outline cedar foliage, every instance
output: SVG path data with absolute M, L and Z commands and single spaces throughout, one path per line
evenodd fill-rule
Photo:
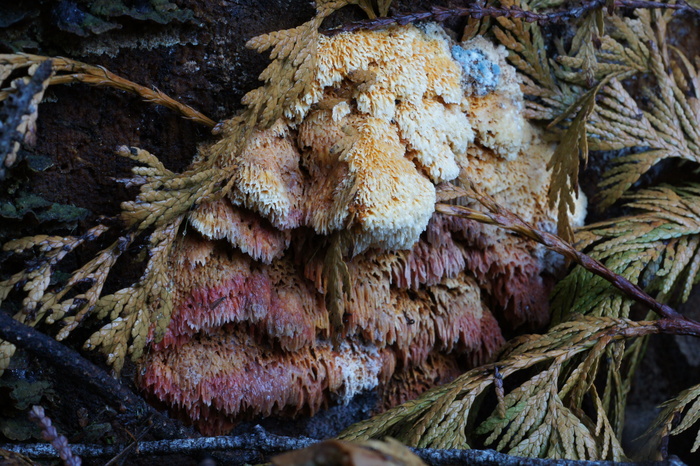
M 636 191 L 633 185 L 661 159 L 676 158 L 696 165 L 700 160 L 700 61 L 665 43 L 672 11 L 638 9 L 625 14 L 596 8 L 579 21 L 571 43 L 558 42 L 559 56 L 547 52 L 545 36 L 539 26 L 514 17 L 470 18 L 465 35 L 490 34 L 510 51 L 510 60 L 522 76 L 528 118 L 544 121 L 559 144 L 550 164 L 553 176 L 549 202 L 559 210 L 559 233 L 621 276 L 641 286 L 661 302 L 684 301 L 700 278 L 700 186 L 658 186 Z M 341 437 L 356 440 L 391 436 L 411 446 L 441 448 L 489 447 L 512 454 L 552 458 L 624 460 L 620 442 L 626 396 L 647 336 L 665 330 L 658 320 L 630 320 L 631 298 L 620 293 L 607 281 L 577 265 L 557 286 L 553 298 L 553 325 L 545 334 L 524 336 L 511 342 L 496 362 L 475 369 L 413 401 L 349 428 Z M 123 203 L 121 219 L 125 228 L 117 233 L 117 239 L 72 274 L 60 287 L 49 284 L 59 261 L 84 242 L 97 240 L 111 227 L 99 225 L 80 236 L 57 237 L 42 235 L 10 241 L 2 249 L 15 254 L 34 253 L 30 266 L 0 283 L 0 303 L 18 287 L 26 294 L 16 318 L 27 324 L 63 322 L 58 338 L 65 338 L 88 315 L 109 321 L 86 341 L 87 348 L 101 348 L 117 373 L 128 355 L 138 359 L 150 338 L 157 340 L 168 324 L 172 307 L 166 270 L 172 248 L 192 206 L 226 195 L 232 167 L 216 168 L 214 155 L 205 153 L 184 173 L 169 172 L 155 156 L 139 149 L 122 149 L 118 153 L 143 165 L 133 171 L 141 189 L 135 201 Z M 387 14 L 389 1 L 318 1 L 316 18 L 294 29 L 269 33 L 251 40 L 247 45 L 261 52 L 269 50 L 272 62 L 260 77 L 266 85 L 245 95 L 246 112 L 232 122 L 217 129 L 237 141 L 231 149 L 240 152 L 252 130 L 270 126 L 280 115 L 293 115 L 293 107 L 308 91 L 314 71 L 319 28 L 324 18 L 347 3 L 357 3 L 370 17 Z M 597 205 L 603 209 L 625 197 L 629 215 L 586 227 L 574 233 L 567 220 L 577 197 L 580 164 L 587 161 L 589 150 L 626 150 L 604 176 Z M 697 427 L 700 416 L 700 387 L 692 387 L 669 402 L 649 430 L 648 455 L 656 456 L 663 438 Z M 149 261 L 141 280 L 131 286 L 105 296 L 101 293 L 110 270 L 124 250 L 140 236 L 147 236 Z M 52 62 L 54 74 L 48 84 L 74 80 L 126 88 L 162 104 L 167 100 L 81 64 L 67 63 L 79 69 L 77 74 L 62 77 L 67 61 Z M 342 258 L 340 239 L 335 238 L 327 258 L 329 287 L 338 297 L 350 287 Z M 3 79 L 25 68 L 29 79 L 46 57 L 0 56 L 0 75 Z M 502 0 L 499 6 L 541 11 L 562 5 L 562 1 Z M 9 343 L 0 343 L 0 371 L 6 368 L 14 349 Z M 640 91 L 630 85 L 632 76 L 650 83 Z M 335 319 L 341 321 L 343 309 L 337 309 Z M 700 433 L 693 448 L 700 447 Z

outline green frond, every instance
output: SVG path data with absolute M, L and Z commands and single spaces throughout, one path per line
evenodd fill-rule
M 470 448 L 477 445 L 492 446 L 509 454 L 553 458 L 607 459 L 622 460 L 624 455 L 593 384 L 597 369 L 609 352 L 608 348 L 620 345 L 625 338 L 655 332 L 653 323 L 603 317 L 583 317 L 555 326 L 547 334 L 522 337 L 511 342 L 498 362 L 471 370 L 450 383 L 427 392 L 422 397 L 352 426 L 341 434 L 341 439 L 358 440 L 391 436 L 411 446 L 433 448 Z M 518 373 L 519 384 L 507 393 L 504 400 L 505 414 L 495 405 L 485 421 L 475 426 L 478 413 L 491 408 L 482 405 L 483 395 L 496 386 L 495 367 L 504 380 Z M 592 418 L 582 408 L 584 393 L 594 397 L 596 406 Z
M 700 279 L 700 188 L 694 185 L 683 188 L 659 187 L 641 191 L 629 197 L 628 207 L 637 214 L 586 227 L 576 234 L 580 240 L 578 246 L 612 270 L 644 288 L 662 302 L 687 300 L 692 286 Z M 562 322 L 577 314 L 616 317 L 627 317 L 634 301 L 616 290 L 610 283 L 577 266 L 569 275 L 556 286 L 552 298 L 553 323 Z M 608 355 L 608 364 L 601 386 L 605 387 L 602 399 L 604 408 L 617 436 L 621 434 L 624 421 L 624 407 L 634 373 L 643 355 L 647 339 L 638 339 L 628 345 L 621 354 L 618 350 Z
M 586 252 L 616 273 L 656 294 L 657 299 L 666 301 L 676 294 L 679 301 L 684 301 L 688 298 L 692 285 L 697 282 L 700 263 L 700 187 L 694 185 L 684 188 L 660 187 L 643 190 L 629 197 L 628 206 L 639 214 L 588 226 L 582 230 L 588 244 Z M 574 314 L 580 314 L 619 317 L 627 317 L 633 300 L 624 296 L 605 280 L 577 267 L 555 287 L 552 300 L 553 318 L 555 322 L 564 321 Z

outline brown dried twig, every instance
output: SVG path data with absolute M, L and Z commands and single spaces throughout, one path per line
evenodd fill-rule
M 133 93 L 139 96 L 147 102 L 162 105 L 181 114 L 186 118 L 213 128 L 216 122 L 189 106 L 181 103 L 158 90 L 142 86 L 119 76 L 102 67 L 89 65 L 78 61 L 60 57 L 54 58 L 29 54 L 18 54 L 14 55 L 0 55 L 0 64 L 10 65 L 15 68 L 25 68 L 51 60 L 55 74 L 50 80 L 49 85 L 79 82 L 91 85 L 111 87 Z M 0 92 L 0 101 L 9 92 L 5 90 Z
M 29 416 L 32 420 L 38 424 L 42 432 L 42 438 L 47 441 L 55 448 L 58 455 L 66 466 L 81 466 L 82 462 L 80 457 L 75 455 L 72 451 L 67 439 L 62 435 L 58 434 L 57 429 L 53 426 L 50 418 L 46 415 L 43 406 L 34 405 L 31 410 Z
M 419 21 L 431 21 L 442 22 L 452 18 L 468 16 L 477 19 L 488 17 L 496 18 L 501 17 L 520 19 L 529 23 L 537 22 L 542 25 L 560 23 L 583 17 L 589 12 L 607 5 L 607 0 L 591 0 L 570 8 L 541 12 L 536 12 L 514 7 L 505 8 L 481 5 L 475 3 L 468 7 L 452 7 L 434 6 L 426 11 L 414 12 L 387 17 L 382 17 L 354 22 L 325 31 L 329 36 L 344 32 L 350 32 L 362 29 L 374 30 L 396 24 L 403 25 Z M 698 10 L 684 3 L 672 4 L 654 1 L 638 0 L 615 0 L 612 8 L 672 9 L 682 13 L 700 14 Z
M 603 278 L 624 293 L 639 303 L 646 306 L 666 319 L 659 320 L 660 330 L 666 332 L 700 336 L 700 323 L 688 319 L 669 306 L 657 301 L 642 289 L 625 278 L 615 273 L 597 260 L 577 250 L 571 245 L 556 235 L 537 229 L 500 205 L 487 195 L 479 192 L 470 185 L 466 189 L 449 185 L 440 191 L 439 200 L 443 201 L 460 197 L 470 197 L 482 204 L 489 212 L 484 212 L 467 207 L 440 203 L 436 204 L 436 211 L 448 215 L 456 216 L 473 220 L 487 224 L 496 225 L 542 244 L 549 249 L 559 253 L 569 260 L 579 264 L 587 270 Z

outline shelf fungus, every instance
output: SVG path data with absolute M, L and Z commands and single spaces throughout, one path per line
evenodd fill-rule
M 466 368 L 489 360 L 504 342 L 503 333 L 522 325 L 545 324 L 552 262 L 541 247 L 489 226 L 435 213 L 436 185 L 467 178 L 506 207 L 543 228 L 554 228 L 554 214 L 547 208 L 548 160 L 554 150 L 523 117 L 523 99 L 514 69 L 505 62 L 506 52 L 481 39 L 455 45 L 438 25 L 427 24 L 320 37 L 312 89 L 268 129 L 256 131 L 244 151 L 233 151 L 227 136 L 236 119 L 223 124 L 223 139 L 204 150 L 216 155 L 221 167 L 236 166 L 228 196 L 199 206 L 189 214 L 187 233 L 177 244 L 172 266 L 174 311 L 165 335 L 145 356 L 138 379 L 142 388 L 209 433 L 225 432 L 241 416 L 311 413 L 330 402 L 345 401 L 363 390 L 378 389 L 383 407 L 405 401 L 431 386 L 450 380 Z M 327 298 L 339 275 L 346 286 L 332 297 L 341 310 L 337 326 Z M 339 243 L 340 259 L 328 256 Z

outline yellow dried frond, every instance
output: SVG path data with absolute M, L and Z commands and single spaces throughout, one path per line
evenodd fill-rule
M 70 333 L 93 308 L 100 296 L 108 275 L 118 258 L 124 251 L 130 242 L 130 238 L 120 238 L 109 247 L 97 254 L 94 258 L 72 274 L 67 283 L 56 290 L 46 293 L 41 301 L 37 314 L 38 319 L 45 317 L 49 324 L 61 320 L 64 325 L 56 337 L 59 341 L 66 338 Z M 72 297 L 63 299 L 72 293 L 77 286 L 83 284 L 90 286 L 87 290 Z
M 248 106 L 246 119 L 249 131 L 256 125 L 263 129 L 268 128 L 283 115 L 292 119 L 296 118 L 294 107 L 314 92 L 313 80 L 315 76 L 319 34 L 318 30 L 323 20 L 334 11 L 348 4 L 349 0 L 332 0 L 317 2 L 317 15 L 309 21 L 293 29 L 276 31 L 255 37 L 246 42 L 246 47 L 262 52 L 272 49 L 269 54 L 272 61 L 259 77 L 265 83 L 263 87 L 254 90 L 245 95 L 242 102 Z
M 225 195 L 230 187 L 230 175 L 229 171 L 213 167 L 213 160 L 205 159 L 197 163 L 181 174 L 174 173 L 166 169 L 155 156 L 141 149 L 120 147 L 116 153 L 147 165 L 147 167 L 136 167 L 134 173 L 145 178 L 146 182 L 141 185 L 140 193 L 135 200 L 122 203 L 122 219 L 128 226 L 140 231 L 152 226 L 160 227 L 176 221 L 176 219 L 188 212 L 195 203 L 203 203 L 216 200 Z
M 588 143 L 586 131 L 587 121 L 594 109 L 596 96 L 602 83 L 591 90 L 582 95 L 578 101 L 550 124 L 555 125 L 568 116 L 569 113 L 578 110 L 575 117 L 561 137 L 560 141 L 552 157 L 548 163 L 548 168 L 552 170 L 552 180 L 549 191 L 549 204 L 550 208 L 558 207 L 558 234 L 568 241 L 573 240 L 573 232 L 570 222 L 570 215 L 574 214 L 576 207 L 574 196 L 578 197 L 579 158 L 586 164 L 588 157 Z
M 610 457 L 608 454 L 610 451 L 613 461 L 622 461 L 624 458 L 622 448 L 620 444 L 619 437 L 621 437 L 621 432 L 617 432 L 613 427 L 609 419 L 608 412 L 598 394 L 595 386 L 591 385 L 589 393 L 595 405 L 597 419 L 594 432 L 597 442 L 602 448 L 601 457 Z
M 9 241 L 3 245 L 2 250 L 18 254 L 30 251 L 36 251 L 40 256 L 33 261 L 33 265 L 0 282 L 0 304 L 6 299 L 11 291 L 20 285 L 26 294 L 22 302 L 22 310 L 15 315 L 16 319 L 28 325 L 34 326 L 43 319 L 52 306 L 60 301 L 59 292 L 61 297 L 70 291 L 74 284 L 80 282 L 85 283 L 89 278 L 84 269 L 80 279 L 70 281 L 63 288 L 56 292 L 48 292 L 51 278 L 54 273 L 59 262 L 68 254 L 85 242 L 95 240 L 108 230 L 106 226 L 98 225 L 79 237 L 70 236 L 66 237 L 41 235 Z M 15 346 L 0 340 L 0 375 L 2 374 L 15 350 Z M 60 303 L 60 308 L 73 311 L 85 306 L 86 301 L 84 297 L 91 292 L 89 291 Z M 97 285 L 101 288 L 101 284 L 97 284 L 93 281 L 90 289 Z
M 149 241 L 150 260 L 143 275 L 137 284 L 101 298 L 96 304 L 94 310 L 97 318 L 109 318 L 110 322 L 92 335 L 84 345 L 86 349 L 100 349 L 107 357 L 107 362 L 112 365 L 115 373 L 119 373 L 123 365 L 128 352 L 134 360 L 140 358 L 148 341 L 149 333 L 154 329 L 154 337 L 157 341 L 162 337 L 172 314 L 173 306 L 172 298 L 173 290 L 172 279 L 169 274 L 172 251 L 183 216 L 174 221 L 158 227 L 150 236 Z
M 152 89 L 134 83 L 114 74 L 102 67 L 89 65 L 78 61 L 60 57 L 50 57 L 28 54 L 0 54 L 0 83 L 14 72 L 26 69 L 30 77 L 38 67 L 48 61 L 53 72 L 46 85 L 62 84 L 80 82 L 91 85 L 112 87 L 138 95 L 148 102 L 162 105 L 182 114 L 184 117 L 213 128 L 215 122 L 194 109 L 175 100 L 156 89 Z M 15 89 L 1 89 L 0 94 L 0 102 L 15 93 Z
M 80 237 L 56 237 L 43 235 L 10 241 L 2 249 L 18 254 L 35 248 L 41 256 L 34 265 L 0 282 L 0 303 L 16 285 L 21 284 L 26 293 L 22 311 L 14 317 L 31 326 L 43 320 L 49 323 L 59 322 L 63 325 L 56 338 L 61 340 L 67 337 L 88 314 L 95 312 L 99 318 L 109 317 L 110 322 L 88 340 L 86 347 L 102 347 L 117 373 L 122 366 L 128 351 L 134 359 L 140 357 L 152 330 L 156 339 L 163 336 L 172 312 L 172 288 L 169 267 L 170 254 L 182 221 L 195 202 L 202 202 L 222 195 L 227 191 L 223 181 L 226 175 L 226 170 L 199 168 L 213 161 L 204 159 L 200 166 L 180 175 L 168 171 L 157 158 L 145 151 L 122 148 L 118 152 L 148 166 L 134 168 L 134 174 L 145 180 L 137 200 L 123 204 L 122 218 L 133 231 L 119 238 L 72 274 L 66 283 L 53 289 L 49 289 L 50 280 L 56 266 L 65 256 L 84 242 L 94 240 L 108 229 L 99 225 Z M 115 262 L 135 239 L 138 233 L 155 226 L 149 238 L 150 260 L 143 275 L 137 284 L 107 296 L 102 296 L 103 287 Z M 8 362 L 14 348 L 4 345 L 2 361 Z
M 34 249 L 39 253 L 39 258 L 33 266 L 13 275 L 8 279 L 0 282 L 0 304 L 17 284 L 23 284 L 22 289 L 28 294 L 23 301 L 22 322 L 32 325 L 36 321 L 41 319 L 46 311 L 46 303 L 50 300 L 44 295 L 49 286 L 50 279 L 55 270 L 56 265 L 67 255 L 84 242 L 95 240 L 109 228 L 100 224 L 79 237 L 64 237 L 41 235 L 13 240 L 4 244 L 2 249 L 17 254 Z M 88 277 L 82 277 L 83 281 Z

